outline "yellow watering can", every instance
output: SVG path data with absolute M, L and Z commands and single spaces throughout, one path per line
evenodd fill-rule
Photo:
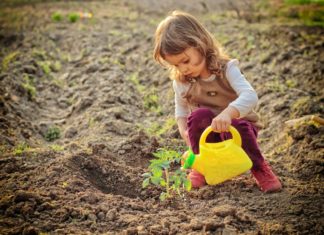
M 183 168 L 187 169 L 190 168 L 194 169 L 200 173 L 205 176 L 206 182 L 210 185 L 214 185 L 225 181 L 241 174 L 249 170 L 252 166 L 252 162 L 245 152 L 241 147 L 241 137 L 238 131 L 231 125 L 229 130 L 231 133 L 233 138 L 221 142 L 215 143 L 206 143 L 206 139 L 209 134 L 212 130 L 210 126 L 205 129 L 200 138 L 199 144 L 200 154 L 196 156 L 190 149 L 190 152 L 184 163 Z

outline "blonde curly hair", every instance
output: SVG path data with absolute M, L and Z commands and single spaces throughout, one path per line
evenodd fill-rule
M 176 55 L 183 52 L 190 47 L 196 48 L 206 59 L 206 63 L 208 71 L 220 78 L 225 78 L 226 63 L 230 60 L 229 56 L 225 53 L 220 45 L 206 28 L 193 16 L 187 13 L 179 11 L 174 11 L 162 21 L 161 21 L 156 30 L 155 35 L 155 42 L 153 55 L 154 59 L 162 65 L 170 68 L 170 78 L 185 83 L 186 79 L 175 66 L 168 65 L 165 60 L 165 55 Z

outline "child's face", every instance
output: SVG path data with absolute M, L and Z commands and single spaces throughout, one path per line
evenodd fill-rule
M 167 55 L 165 56 L 165 60 L 170 64 L 176 66 L 178 69 L 184 76 L 189 77 L 195 77 L 208 78 L 211 74 L 208 72 L 205 59 L 196 48 L 191 47 L 189 48 L 188 48 L 183 52 L 179 54 L 175 55 Z

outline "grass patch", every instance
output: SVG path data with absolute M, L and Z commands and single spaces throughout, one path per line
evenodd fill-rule
M 145 128 L 145 131 L 148 135 L 153 136 L 161 137 L 163 135 L 171 131 L 172 130 L 175 125 L 176 127 L 176 122 L 175 118 L 172 117 L 172 118 L 165 119 L 167 120 L 161 125 L 159 123 L 155 122 L 151 124 L 148 128 Z
M 58 22 L 62 21 L 63 19 L 63 15 L 62 17 L 61 13 L 57 12 L 54 12 L 51 17 L 53 21 Z
M 274 81 L 268 82 L 264 85 L 270 89 L 270 90 L 274 92 L 277 92 L 281 93 L 286 91 L 287 87 L 283 84 L 282 83 L 279 79 L 279 77 L 275 77 Z
M 322 0 L 284 0 L 284 3 L 288 5 L 298 5 L 313 4 L 317 4 L 324 5 L 324 1 Z
M 29 76 L 27 75 L 29 74 L 24 74 L 23 77 L 24 82 L 22 84 L 23 88 L 25 89 L 28 94 L 32 99 L 35 98 L 36 94 L 36 89 L 34 85 L 33 79 Z
M 123 61 L 119 59 L 110 59 L 109 62 L 114 65 L 117 65 L 120 69 L 124 69 L 125 67 L 125 65 Z
M 61 70 L 62 66 L 60 61 L 56 61 L 54 62 L 50 62 L 50 69 L 55 72 L 59 72 Z
M 143 104 L 145 109 L 158 114 L 159 115 L 163 115 L 162 108 L 159 103 L 159 97 L 155 89 L 148 89 L 140 83 L 139 79 L 138 78 L 138 72 L 135 72 L 126 78 L 126 79 L 135 85 L 136 90 L 143 95 Z M 145 90 L 146 89 L 149 91 L 145 92 Z
M 58 152 L 60 152 L 64 150 L 64 147 L 59 145 L 53 144 L 54 145 L 50 145 L 50 147 L 53 151 Z
M 324 27 L 324 8 L 320 9 L 322 10 L 312 9 L 304 9 L 298 13 L 298 17 L 303 21 L 305 25 L 312 26 L 320 26 Z
M 319 26 L 324 27 L 324 0 L 284 0 L 283 2 L 269 1 L 272 4 L 270 10 L 273 15 L 285 18 L 295 19 L 299 21 L 303 24 L 307 26 Z
M 45 50 L 41 49 L 33 49 L 32 51 L 32 55 L 34 58 L 35 56 L 37 60 L 38 59 L 42 60 L 42 61 L 47 59 L 47 55 Z
M 15 51 L 13 52 L 12 52 L 5 56 L 3 60 L 2 61 L 2 69 L 3 71 L 7 71 L 11 62 L 19 55 L 19 51 Z
M 49 76 L 52 70 L 51 69 L 51 62 L 49 61 L 38 61 L 37 63 L 42 70 L 45 75 Z
M 135 85 L 135 87 L 139 93 L 144 93 L 142 92 L 146 89 L 145 88 L 144 86 L 140 84 L 140 82 L 138 78 L 138 72 L 136 72 L 132 73 L 130 76 L 129 75 L 126 79 Z
M 290 79 L 288 79 L 288 81 L 287 79 L 285 83 L 288 88 L 295 88 L 297 85 L 297 81 Z
M 24 153 L 25 152 L 30 151 L 30 147 L 24 142 L 22 143 L 20 143 L 14 148 L 13 153 L 15 155 L 20 155 Z
M 144 96 L 144 108 L 150 111 L 158 114 L 159 115 L 163 115 L 162 108 L 159 104 L 159 98 L 155 91 L 153 91 L 148 94 Z
M 229 37 L 227 34 L 221 33 L 216 33 L 218 34 L 214 34 L 215 38 L 223 45 L 226 44 L 231 41 L 230 35 Z
M 61 132 L 59 128 L 55 126 L 51 127 L 47 130 L 47 131 L 45 135 L 45 139 L 50 142 L 51 141 L 53 141 L 60 138 L 61 136 Z
M 304 108 L 307 104 L 308 103 L 310 102 L 310 97 L 306 96 L 298 98 L 294 103 L 293 102 L 292 109 L 293 111 L 297 111 Z
M 80 19 L 80 15 L 77 13 L 70 13 L 68 16 L 68 18 L 71 23 L 75 23 L 76 22 Z

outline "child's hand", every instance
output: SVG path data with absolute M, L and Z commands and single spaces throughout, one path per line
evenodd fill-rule
M 235 107 L 229 106 L 225 109 L 218 115 L 212 120 L 211 127 L 213 131 L 220 132 L 225 132 L 229 131 L 229 128 L 231 124 L 232 119 L 237 118 L 241 115 L 240 114 L 238 110 Z
M 229 131 L 229 126 L 231 125 L 231 121 L 232 119 L 230 115 L 225 112 L 222 112 L 212 120 L 211 127 L 213 131 L 220 132 L 225 132 Z

